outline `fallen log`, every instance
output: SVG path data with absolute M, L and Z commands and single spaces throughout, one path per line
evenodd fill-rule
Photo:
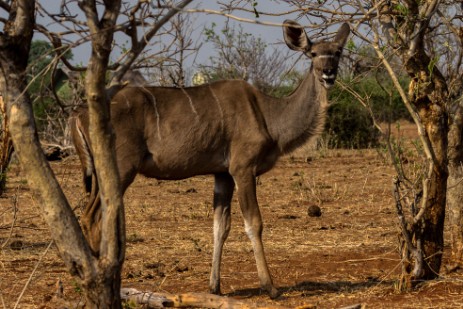
M 148 308 L 183 308 L 190 307 L 194 308 L 241 309 L 287 309 L 288 307 L 270 304 L 258 304 L 227 297 L 204 293 L 194 293 L 172 294 L 165 293 L 143 292 L 133 288 L 121 288 L 121 300 L 128 302 L 134 302 L 139 305 L 144 305 Z
M 121 288 L 121 297 L 122 301 L 135 303 L 137 305 L 144 305 L 144 308 L 201 308 L 224 309 L 290 309 L 288 307 L 272 304 L 257 303 L 253 302 L 235 299 L 233 298 L 204 293 L 193 293 L 173 294 L 165 293 L 143 292 L 133 288 Z M 341 309 L 365 309 L 365 304 L 356 304 L 338 308 Z M 293 308 L 295 309 L 314 309 L 318 306 L 310 304 L 307 304 Z

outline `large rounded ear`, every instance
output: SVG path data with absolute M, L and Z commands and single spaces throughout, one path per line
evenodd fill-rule
M 292 20 L 285 20 L 284 22 L 283 29 L 284 39 L 289 48 L 298 51 L 306 51 L 310 50 L 312 44 L 309 39 L 303 27 L 296 22 Z
M 347 41 L 347 39 L 350 33 L 350 26 L 346 23 L 344 23 L 340 28 L 337 33 L 335 38 L 334 41 L 339 44 L 339 46 L 343 47 Z

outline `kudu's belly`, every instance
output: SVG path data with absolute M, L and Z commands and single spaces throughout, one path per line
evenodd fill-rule
M 213 174 L 227 172 L 229 167 L 228 164 L 228 159 L 223 155 L 208 153 L 183 156 L 177 153 L 176 155 L 157 155 L 150 153 L 148 153 L 143 160 L 139 173 L 147 177 L 163 180 L 176 180 L 188 178 L 199 175 Z

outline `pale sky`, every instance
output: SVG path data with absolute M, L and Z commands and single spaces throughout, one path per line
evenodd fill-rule
M 259 25 L 231 20 L 231 24 L 241 24 L 245 31 L 260 37 L 271 46 L 282 41 L 282 31 L 280 27 Z M 222 16 L 200 13 L 193 13 L 191 18 L 195 20 L 194 26 L 195 30 L 194 37 L 204 40 L 200 35 L 205 26 L 210 26 L 212 22 L 217 24 L 216 29 L 220 31 L 226 19 Z M 75 64 L 87 64 L 90 53 L 90 46 L 87 44 L 73 50 Z M 268 5 L 264 8 L 262 3 L 267 1 L 261 1 L 258 6 L 267 11 L 279 12 L 288 10 L 288 5 L 283 2 L 273 2 L 268 1 Z M 189 5 L 187 8 L 200 8 L 217 10 L 218 8 L 216 1 L 200 1 L 198 0 Z M 61 1 L 53 0 L 38 0 L 46 10 L 52 13 L 59 13 L 59 6 Z M 196 59 L 196 63 L 202 63 L 207 62 L 208 58 L 212 55 L 212 51 L 211 46 L 203 45 Z M 288 17 L 281 17 L 261 16 L 258 20 L 262 22 L 281 23 Z M 37 21 L 48 27 L 58 27 L 42 17 L 38 15 Z M 256 20 L 254 14 L 239 12 L 233 14 L 241 17 Z M 115 39 L 121 42 L 127 41 L 127 37 L 120 33 Z M 76 6 L 75 13 L 83 16 L 82 12 Z M 39 34 L 33 39 L 42 39 Z M 115 60 L 117 56 L 115 54 L 112 59 Z M 194 61 L 191 57 L 190 61 Z

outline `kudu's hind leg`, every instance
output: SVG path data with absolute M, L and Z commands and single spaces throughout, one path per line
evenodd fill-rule
M 229 234 L 231 218 L 230 219 L 231 200 L 233 195 L 234 185 L 233 178 L 227 173 L 222 174 L 216 174 L 215 177 L 214 198 L 213 202 L 214 210 L 214 226 L 213 230 L 214 234 L 214 241 L 213 252 L 212 267 L 210 279 L 210 292 L 214 294 L 220 294 L 220 272 L 222 252 L 223 246 Z
M 250 172 L 241 171 L 241 172 L 233 176 L 236 183 L 238 197 L 244 220 L 246 233 L 251 241 L 257 266 L 257 270 L 262 289 L 266 291 L 272 299 L 279 296 L 280 292 L 274 287 L 265 256 L 262 238 L 263 225 L 260 211 L 258 205 L 256 194 L 256 183 L 255 176 Z

